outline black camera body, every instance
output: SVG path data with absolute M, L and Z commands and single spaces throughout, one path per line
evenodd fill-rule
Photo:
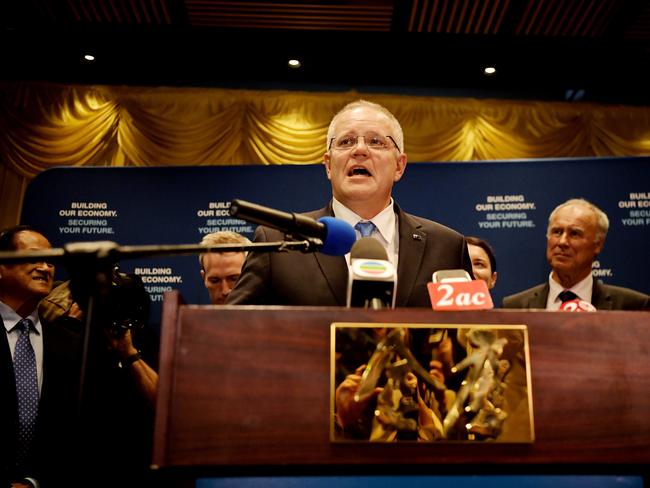
M 130 273 L 121 273 L 116 266 L 113 270 L 111 283 L 105 307 L 108 327 L 112 333 L 119 334 L 129 329 L 142 329 L 148 320 L 150 308 L 150 297 L 144 286 L 142 280 L 138 275 Z

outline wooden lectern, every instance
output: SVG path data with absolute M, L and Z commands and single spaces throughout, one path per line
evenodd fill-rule
M 182 305 L 178 292 L 167 292 L 164 300 L 160 366 L 160 379 L 153 458 L 154 466 L 194 468 L 198 474 L 204 469 L 243 473 L 277 466 L 348 469 L 366 467 L 368 474 L 383 466 L 412 465 L 437 471 L 480 472 L 487 464 L 498 463 L 500 472 L 580 472 L 643 473 L 650 462 L 650 312 L 570 313 L 502 310 L 455 312 L 435 312 L 424 309 L 405 309 L 374 311 L 362 309 L 294 307 L 225 307 Z M 330 392 L 330 324 L 336 322 L 476 324 L 524 324 L 528 326 L 532 375 L 532 391 L 536 440 L 531 444 L 465 443 L 399 443 L 395 444 L 331 443 L 329 439 Z

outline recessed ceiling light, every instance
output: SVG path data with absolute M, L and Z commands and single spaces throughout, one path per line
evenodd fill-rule
M 489 67 L 484 68 L 484 74 L 488 75 L 492 75 L 496 73 L 496 68 L 492 66 L 487 66 Z
M 88 61 L 93 61 L 95 60 L 95 56 L 90 54 L 85 54 L 84 57 L 85 60 Z
M 288 62 L 288 66 L 295 69 L 301 67 L 301 62 L 297 59 L 290 59 Z

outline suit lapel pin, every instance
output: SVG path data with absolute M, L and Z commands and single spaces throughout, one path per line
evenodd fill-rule
M 413 239 L 419 241 L 423 240 L 422 239 L 422 236 L 418 234 L 414 233 L 415 234 L 412 234 Z

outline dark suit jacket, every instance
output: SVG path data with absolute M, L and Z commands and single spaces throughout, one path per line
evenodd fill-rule
M 650 296 L 644 294 L 637 291 L 626 288 L 603 284 L 601 281 L 594 279 L 592 298 L 592 304 L 599 310 L 639 310 L 650 309 Z M 534 309 L 545 309 L 548 297 L 550 287 L 548 282 L 512 295 L 508 296 L 503 299 L 503 308 Z
M 13 363 L 4 326 L 0 317 L 1 332 L 0 337 L 0 487 L 9 480 L 29 476 L 34 477 L 43 482 L 43 487 L 57 486 L 57 470 L 65 477 L 69 477 L 70 469 L 70 462 L 74 457 L 76 430 L 74 418 L 77 411 L 77 396 L 79 380 L 79 363 L 81 342 L 79 335 L 62 327 L 42 322 L 43 338 L 43 380 L 39 403 L 39 409 L 32 467 L 26 472 L 18 474 L 15 470 L 15 459 L 18 415 Z M 62 472 L 68 470 L 67 475 Z
M 288 252 L 284 253 L 253 253 L 248 256 L 239 281 L 227 299 L 227 304 L 345 306 L 348 277 L 348 270 L 345 258 L 315 253 Z M 427 286 L 434 271 L 444 269 L 465 269 L 472 275 L 471 263 L 463 236 L 455 231 L 437 223 L 405 213 L 395 204 L 399 227 L 399 256 L 396 307 L 431 307 Z M 261 226 L 256 229 L 255 241 L 282 241 L 284 236 L 280 231 Z M 331 206 L 305 214 L 315 219 L 332 214 Z

